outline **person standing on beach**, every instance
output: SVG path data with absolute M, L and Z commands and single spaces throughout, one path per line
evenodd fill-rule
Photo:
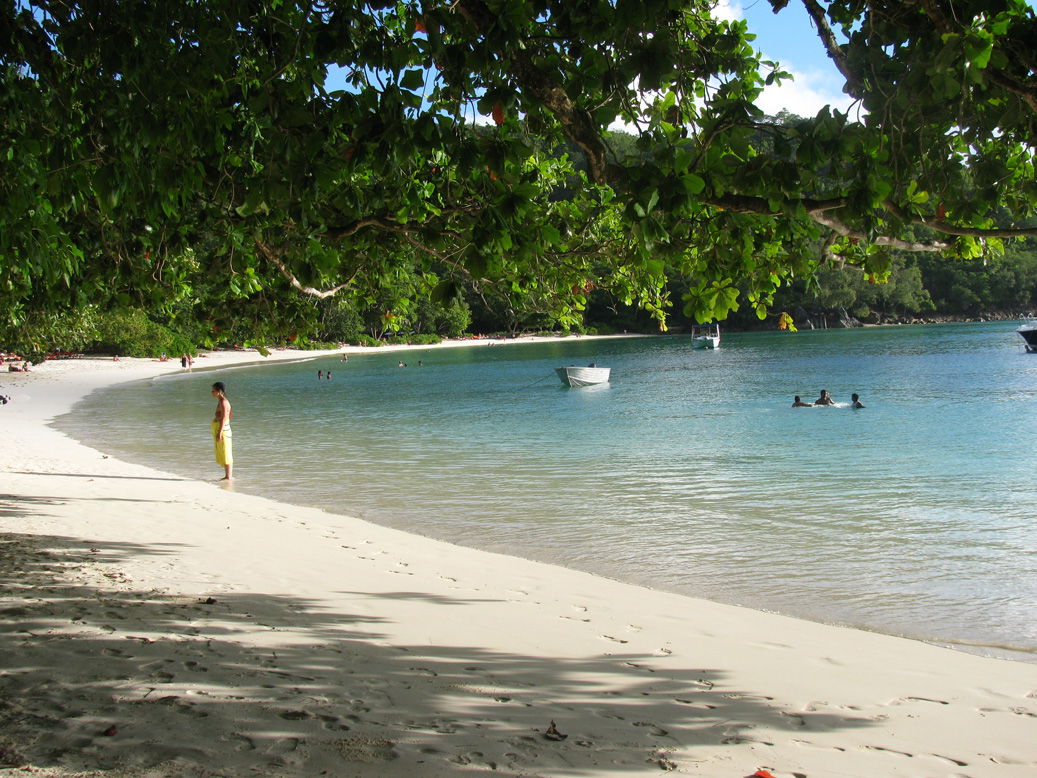
M 233 479 L 232 472 L 233 461 L 232 442 L 232 434 L 230 424 L 232 416 L 232 407 L 225 393 L 225 385 L 221 382 L 215 382 L 211 388 L 211 394 L 218 400 L 212 425 L 216 462 L 224 467 L 225 473 L 223 480 L 229 481 Z

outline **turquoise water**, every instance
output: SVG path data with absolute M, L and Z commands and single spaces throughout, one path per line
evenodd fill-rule
M 449 541 L 565 565 L 652 587 L 824 621 L 990 651 L 1009 649 L 1037 654 L 1037 481 L 1033 476 L 1037 443 L 1037 355 L 1026 355 L 1014 322 L 813 332 L 725 334 L 719 351 L 697 351 L 682 337 L 589 340 L 385 353 L 220 371 L 234 406 L 236 489 L 355 516 Z M 222 475 L 211 456 L 209 387 L 216 374 L 198 372 L 94 394 L 58 425 L 101 450 L 187 476 L 214 479 Z M 559 364 L 611 365 L 612 383 L 588 389 L 565 389 L 553 373 Z M 844 407 L 791 409 L 793 394 L 812 400 L 825 388 Z M 846 408 L 851 391 L 860 393 L 866 409 Z M 317 382 L 316 370 L 332 370 L 334 379 Z

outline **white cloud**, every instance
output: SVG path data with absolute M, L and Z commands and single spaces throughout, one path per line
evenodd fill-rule
M 736 0 L 717 0 L 712 12 L 714 18 L 724 21 L 729 21 L 740 20 L 744 18 L 741 3 Z
M 833 65 L 830 70 L 798 70 L 782 61 L 782 68 L 793 75 L 793 80 L 765 88 L 756 105 L 770 115 L 775 115 L 783 109 L 800 116 L 811 117 L 827 104 L 844 112 L 850 108 L 852 102 L 841 90 L 843 82 Z M 746 17 L 741 0 L 716 0 L 712 13 L 715 18 L 722 21 L 742 20 Z M 763 59 L 776 59 L 763 52 Z M 765 3 L 767 0 L 753 0 L 757 3 Z M 758 39 L 754 45 L 760 45 Z
M 783 109 L 800 116 L 811 117 L 827 104 L 841 111 L 849 110 L 854 101 L 842 91 L 842 80 L 838 73 L 815 71 L 798 72 L 792 68 L 784 67 L 794 78 L 766 88 L 756 102 L 757 106 L 769 115 L 776 115 Z

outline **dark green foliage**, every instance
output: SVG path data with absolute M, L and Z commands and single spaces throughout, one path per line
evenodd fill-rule
M 124 310 L 103 315 L 98 318 L 96 341 L 85 346 L 84 350 L 133 357 L 159 357 L 163 355 L 178 357 L 183 354 L 195 354 L 195 346 L 184 337 L 149 319 L 142 310 Z
M 804 1 L 824 41 L 834 29 L 848 41 L 830 52 L 863 110 L 774 122 L 753 104 L 764 86 L 787 75 L 753 51 L 745 23 L 715 20 L 708 4 L 685 2 L 474 0 L 327 5 L 301 0 L 158 3 L 141 0 L 0 0 L 0 311 L 9 334 L 32 320 L 97 307 L 146 311 L 155 321 L 170 321 L 199 345 L 264 343 L 360 336 L 351 322 L 324 321 L 314 301 L 337 295 L 349 301 L 371 336 L 459 328 L 459 322 L 432 322 L 419 310 L 424 298 L 467 300 L 477 329 L 489 317 L 511 332 L 530 327 L 580 328 L 594 290 L 607 290 L 618 309 L 637 308 L 660 326 L 670 314 L 704 321 L 738 312 L 766 318 L 777 291 L 835 261 L 858 267 L 873 281 L 890 271 L 889 249 L 935 251 L 948 258 L 996 258 L 1004 239 L 1032 235 L 1037 203 L 1034 13 L 1023 0 L 873 0 Z M 609 132 L 618 121 L 637 130 L 633 140 Z M 667 280 L 681 279 L 679 297 Z M 477 112 L 493 124 L 473 124 Z

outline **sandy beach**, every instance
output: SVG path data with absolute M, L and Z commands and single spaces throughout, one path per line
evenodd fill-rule
M 672 774 L 716 777 L 1037 776 L 1037 665 L 977 656 L 909 640 L 793 619 L 642 588 L 554 566 L 455 546 L 342 516 L 254 497 L 217 482 L 222 470 L 212 462 L 212 482 L 194 481 L 122 461 L 79 444 L 47 425 L 92 390 L 181 370 L 179 361 L 86 358 L 46 362 L 27 374 L 1 373 L 3 445 L 0 449 L 0 775 L 97 776 L 449 776 L 488 773 L 505 776 L 620 776 Z M 276 351 L 266 359 L 253 352 L 216 352 L 196 361 L 196 368 L 321 356 L 330 352 Z

